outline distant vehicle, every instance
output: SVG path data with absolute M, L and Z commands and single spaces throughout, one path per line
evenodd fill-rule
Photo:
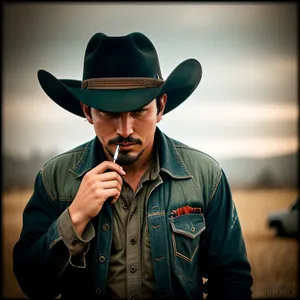
M 272 212 L 268 215 L 267 222 L 269 227 L 271 228 L 275 228 L 277 236 L 283 237 L 284 236 L 290 236 L 295 237 L 299 235 L 298 219 L 299 211 L 299 203 L 300 197 L 298 197 L 287 210 L 277 211 Z

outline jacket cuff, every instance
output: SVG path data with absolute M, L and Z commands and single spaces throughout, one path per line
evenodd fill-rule
M 82 256 L 79 254 L 83 254 L 83 256 L 88 252 L 89 244 L 91 240 L 95 235 L 95 231 L 93 226 L 91 222 L 88 223 L 83 233 L 82 238 L 78 235 L 75 229 L 70 216 L 68 208 L 59 216 L 58 220 L 59 228 L 62 237 L 65 244 L 68 248 L 71 254 L 71 265 L 72 263 L 72 258 L 76 257 L 76 261 L 78 260 L 78 256 Z

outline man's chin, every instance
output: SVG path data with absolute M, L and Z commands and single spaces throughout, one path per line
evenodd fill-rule
M 143 151 L 139 153 L 134 155 L 135 154 L 129 154 L 129 152 L 120 152 L 119 156 L 116 162 L 120 165 L 130 165 L 134 163 L 139 159 L 143 152 Z
M 120 165 L 130 165 L 137 161 L 139 157 L 140 156 L 136 156 L 124 155 L 126 156 L 119 157 L 116 162 Z

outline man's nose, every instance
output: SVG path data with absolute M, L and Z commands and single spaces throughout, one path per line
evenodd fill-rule
M 133 133 L 133 120 L 130 115 L 129 113 L 122 113 L 118 120 L 117 130 L 117 134 L 125 138 L 129 136 Z

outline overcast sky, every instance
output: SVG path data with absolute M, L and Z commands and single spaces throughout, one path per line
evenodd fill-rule
M 37 69 L 45 69 L 57 77 L 81 80 L 85 48 L 92 35 L 97 32 L 119 36 L 138 31 L 147 35 L 154 44 L 159 56 L 163 77 L 166 78 L 179 63 L 188 58 L 196 58 L 202 65 L 203 77 L 196 91 L 179 107 L 165 116 L 158 126 L 170 136 L 209 154 L 217 159 L 238 156 L 268 156 L 289 153 L 298 150 L 297 57 L 297 4 L 283 2 L 271 4 L 250 3 L 246 4 L 187 3 L 165 4 L 158 3 L 140 4 L 134 3 L 108 4 L 61 4 L 57 3 L 5 4 L 3 15 L 3 115 L 3 150 L 12 154 L 27 156 L 33 151 L 52 152 L 56 153 L 70 149 L 94 137 L 93 126 L 59 107 L 42 90 L 37 80 Z

